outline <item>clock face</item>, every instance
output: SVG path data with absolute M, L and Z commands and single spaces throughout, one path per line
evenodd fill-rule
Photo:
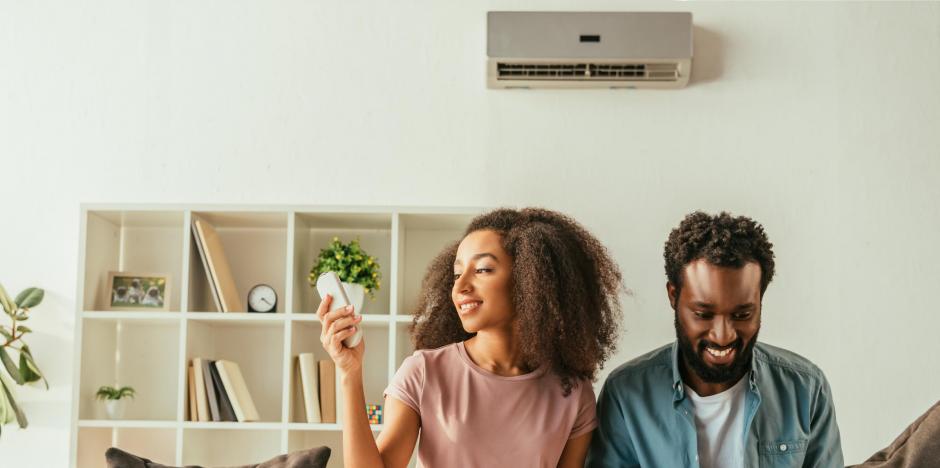
M 248 300 L 249 310 L 259 312 L 273 312 L 275 309 L 277 301 L 277 296 L 275 291 L 272 287 L 262 284 L 252 288 L 248 296 Z

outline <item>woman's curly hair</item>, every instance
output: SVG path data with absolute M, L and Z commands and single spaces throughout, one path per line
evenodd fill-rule
M 593 381 L 600 366 L 614 351 L 621 319 L 619 294 L 623 288 L 620 271 L 606 249 L 591 233 L 570 217 L 546 209 L 526 208 L 522 209 L 499 209 L 477 216 L 467 227 L 465 235 L 482 230 L 492 230 L 500 235 L 503 248 L 512 258 L 512 302 L 514 309 L 514 323 L 525 364 L 531 368 L 547 365 L 560 379 L 565 396 L 569 394 L 577 381 Z M 416 349 L 431 349 L 466 340 L 474 335 L 464 330 L 451 297 L 454 282 L 453 267 L 459 240 L 446 247 L 430 264 L 422 284 L 422 294 L 414 317 L 413 338 Z
M 743 216 L 732 217 L 727 211 L 714 216 L 698 211 L 686 216 L 677 228 L 672 230 L 665 244 L 664 251 L 665 269 L 667 278 L 676 288 L 677 298 L 682 286 L 682 271 L 689 263 L 702 258 L 713 265 L 739 268 L 752 261 L 757 262 L 761 269 L 761 297 L 766 290 L 774 275 L 775 266 L 773 248 L 762 226 L 753 219 Z

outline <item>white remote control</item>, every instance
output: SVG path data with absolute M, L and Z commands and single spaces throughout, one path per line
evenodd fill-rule
M 317 290 L 322 300 L 328 294 L 332 297 L 332 301 L 329 312 L 332 312 L 347 306 L 350 302 L 339 278 L 335 272 L 330 271 L 320 275 L 317 280 L 316 285 Z M 362 335 L 361 327 L 357 326 L 356 332 L 351 336 L 343 340 L 344 345 L 349 348 L 353 348 L 361 341 Z M 354 317 L 359 317 L 359 311 L 353 310 Z

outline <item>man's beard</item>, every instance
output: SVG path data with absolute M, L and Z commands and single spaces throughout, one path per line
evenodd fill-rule
M 680 357 L 699 378 L 708 383 L 725 383 L 736 382 L 748 372 L 751 368 L 754 346 L 757 340 L 758 332 L 751 339 L 745 346 L 740 336 L 732 345 L 736 353 L 735 359 L 729 364 L 715 366 L 707 363 L 703 357 L 706 347 L 713 345 L 717 348 L 722 348 L 716 344 L 706 340 L 699 340 L 696 347 L 690 342 L 676 315 L 675 320 L 675 327 L 679 345 Z

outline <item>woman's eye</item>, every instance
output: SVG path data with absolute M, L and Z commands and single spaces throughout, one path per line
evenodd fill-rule
M 710 314 L 706 312 L 695 311 L 694 313 L 696 317 L 700 319 L 707 320 L 711 318 Z
M 739 320 L 746 320 L 750 317 L 750 313 L 745 313 L 741 314 L 736 314 L 734 315 L 734 319 Z
M 477 274 L 478 273 L 488 273 L 493 271 L 493 269 L 491 268 L 479 268 L 475 270 Z
M 453 277 L 454 277 L 455 281 L 457 278 L 458 280 L 461 275 L 461 273 L 457 273 L 455 272 Z

